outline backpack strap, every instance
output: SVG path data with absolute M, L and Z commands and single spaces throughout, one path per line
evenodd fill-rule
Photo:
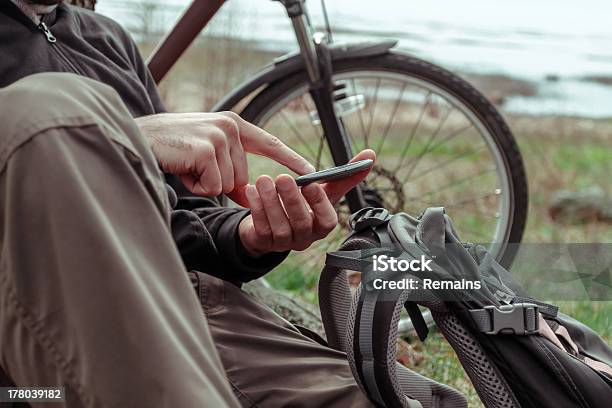
M 348 329 L 348 338 L 349 348 L 347 354 L 348 360 L 355 377 L 364 391 L 377 406 L 386 407 L 400 407 L 419 408 L 431 406 L 431 387 L 427 385 L 427 380 L 418 378 L 416 374 L 408 370 L 401 371 L 404 377 L 413 383 L 411 387 L 402 388 L 398 377 L 399 365 L 395 362 L 397 334 L 397 323 L 403 302 L 408 297 L 408 292 L 396 292 L 397 299 L 380 299 L 379 291 L 364 290 L 363 286 L 358 290 L 349 315 L 354 316 Z
M 425 341 L 429 333 L 429 329 L 425 320 L 417 303 L 408 301 L 404 302 L 404 306 L 411 320 L 413 326 L 421 342 Z
M 555 305 L 547 303 L 528 297 L 516 296 L 514 299 L 514 303 L 532 303 L 537 305 L 539 313 L 543 315 L 547 318 L 553 318 L 557 317 L 559 311 L 559 307 Z
M 372 248 L 368 249 L 347 251 L 339 251 L 327 253 L 326 258 L 325 265 L 347 270 L 350 270 L 360 272 L 364 272 L 371 264 L 371 257 L 379 254 L 388 253 L 388 251 L 383 248 Z
M 405 306 L 414 317 L 417 326 L 422 322 L 419 335 L 425 337 L 427 327 L 416 304 L 408 302 L 411 292 L 407 290 L 395 290 L 391 291 L 371 290 L 370 273 L 372 266 L 372 256 L 387 253 L 395 247 L 387 231 L 388 212 L 365 208 L 351 218 L 351 224 L 355 230 L 339 251 L 329 253 L 319 281 L 319 304 L 328 342 L 330 346 L 346 353 L 353 374 L 359 386 L 376 406 L 392 408 L 435 408 L 439 407 L 458 408 L 468 407 L 465 398 L 454 389 L 417 374 L 396 362 L 398 326 L 401 311 Z M 356 293 L 352 295 L 347 278 L 346 270 L 362 272 L 362 282 Z M 374 234 L 378 242 L 371 240 Z
M 348 283 L 347 270 L 362 272 L 368 267 L 371 257 L 383 250 L 379 244 L 360 236 L 361 231 L 383 229 L 390 217 L 388 210 L 368 207 L 360 210 L 349 217 L 349 224 L 353 231 L 342 246 L 341 250 L 327 254 L 325 265 L 319 279 L 319 305 L 328 343 L 334 348 L 347 353 L 346 333 L 350 307 L 352 302 L 352 294 Z

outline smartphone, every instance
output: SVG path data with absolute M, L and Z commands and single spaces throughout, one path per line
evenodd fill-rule
M 297 186 L 301 187 L 316 182 L 327 182 L 327 181 L 345 178 L 369 168 L 373 165 L 373 160 L 367 159 L 344 165 L 331 168 L 300 176 L 295 179 Z

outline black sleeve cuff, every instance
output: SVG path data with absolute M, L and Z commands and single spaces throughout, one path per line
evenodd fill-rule
M 288 255 L 290 251 L 270 253 L 258 258 L 250 257 L 247 253 L 240 240 L 238 233 L 238 228 L 240 223 L 245 217 L 249 215 L 249 210 L 240 210 L 235 213 L 228 216 L 219 229 L 216 241 L 218 251 L 224 266 L 228 268 L 231 276 L 244 283 L 258 278 L 266 274 L 280 264 Z

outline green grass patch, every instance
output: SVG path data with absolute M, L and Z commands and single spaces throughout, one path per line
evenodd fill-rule
M 605 339 L 608 344 L 612 344 L 612 301 L 574 301 L 572 302 L 556 302 L 562 312 L 580 321 L 601 335 Z

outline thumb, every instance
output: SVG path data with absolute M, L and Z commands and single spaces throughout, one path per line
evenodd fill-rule
M 354 174 L 349 177 L 328 182 L 323 185 L 323 188 L 331 203 L 335 204 L 349 191 L 363 180 L 368 175 L 372 168 L 372 167 L 369 168 Z M 348 162 L 350 163 L 368 159 L 375 161 L 376 155 L 374 151 L 369 149 L 367 149 L 360 152 Z

